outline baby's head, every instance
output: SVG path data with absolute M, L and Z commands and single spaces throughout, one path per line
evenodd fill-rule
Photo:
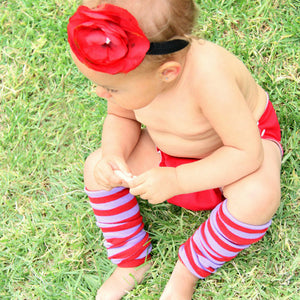
M 193 0 L 135 0 L 83 0 L 82 4 L 92 9 L 96 9 L 101 4 L 106 3 L 121 7 L 129 11 L 136 19 L 139 25 L 151 43 L 152 42 L 158 42 L 165 41 L 179 37 L 182 38 L 191 34 L 197 17 L 197 7 Z
M 165 74 L 169 74 L 168 67 L 174 66 L 178 76 L 180 65 L 189 47 L 189 40 L 188 35 L 192 33 L 197 11 L 193 0 L 142 0 L 85 0 L 74 15 L 70 19 L 68 26 L 68 38 L 75 63 L 85 75 L 87 68 L 97 72 L 120 76 L 132 73 L 151 72 L 156 69 Z

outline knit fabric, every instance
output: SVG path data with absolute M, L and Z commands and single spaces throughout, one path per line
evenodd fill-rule
M 213 209 L 210 216 L 183 245 L 182 244 L 179 250 L 179 258 L 184 265 L 198 278 L 204 278 L 215 272 L 219 268 L 226 262 L 236 257 L 238 253 L 252 244 L 260 240 L 264 235 L 271 223 L 271 221 L 263 225 L 252 225 L 246 224 L 235 219 L 226 208 L 227 200 L 225 200 Z
M 107 249 L 108 257 L 112 262 L 120 267 L 136 267 L 142 264 L 147 260 L 150 259 L 150 252 L 152 248 L 149 237 L 149 234 L 144 230 L 144 226 L 142 218 L 136 198 L 129 193 L 129 189 L 122 187 L 118 187 L 108 191 L 90 191 L 86 189 L 85 190 L 88 196 L 96 218 L 96 224 L 102 230 L 105 240 L 104 245 Z

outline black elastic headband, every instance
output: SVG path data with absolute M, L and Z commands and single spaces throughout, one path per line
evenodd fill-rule
M 185 40 L 181 39 L 175 39 L 173 40 L 161 42 L 152 42 L 150 43 L 150 47 L 147 53 L 145 54 L 150 55 L 163 55 L 173 53 L 183 49 L 184 48 L 189 44 L 189 42 Z

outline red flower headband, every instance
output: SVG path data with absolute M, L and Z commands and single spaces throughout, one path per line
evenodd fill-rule
M 127 73 L 137 67 L 143 60 L 146 54 L 165 54 L 174 52 L 180 50 L 188 45 L 188 42 L 184 40 L 175 40 L 157 43 L 150 43 L 140 27 L 135 17 L 126 10 L 120 7 L 109 4 L 101 4 L 94 11 L 85 6 L 79 6 L 74 15 L 69 19 L 69 23 L 67 27 L 68 35 L 68 41 L 73 52 L 80 61 L 91 69 L 101 72 L 110 74 Z

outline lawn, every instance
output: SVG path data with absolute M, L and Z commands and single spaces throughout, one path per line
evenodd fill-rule
M 93 215 L 83 191 L 83 164 L 89 153 L 100 146 L 101 129 L 105 115 L 106 103 L 95 95 L 93 86 L 78 71 L 70 59 L 66 34 L 67 19 L 74 13 L 78 2 L 73 0 L 19 0 L 1 0 L 0 5 L 0 167 L 0 299 L 93 299 L 98 287 L 112 271 L 112 266 L 106 257 L 101 234 L 95 224 Z M 264 239 L 245 251 L 212 276 L 199 282 L 194 299 L 299 299 L 299 152 L 300 101 L 299 97 L 300 9 L 298 0 L 208 1 L 197 1 L 200 5 L 199 24 L 195 34 L 224 46 L 243 60 L 256 79 L 269 93 L 279 117 L 282 129 L 282 140 L 285 151 L 282 168 L 282 202 Z M 178 246 L 207 218 L 208 212 L 195 213 L 166 204 L 152 206 L 142 201 L 141 209 L 154 245 L 153 256 L 155 263 L 145 282 L 127 295 L 124 299 L 158 299 L 177 259 Z

